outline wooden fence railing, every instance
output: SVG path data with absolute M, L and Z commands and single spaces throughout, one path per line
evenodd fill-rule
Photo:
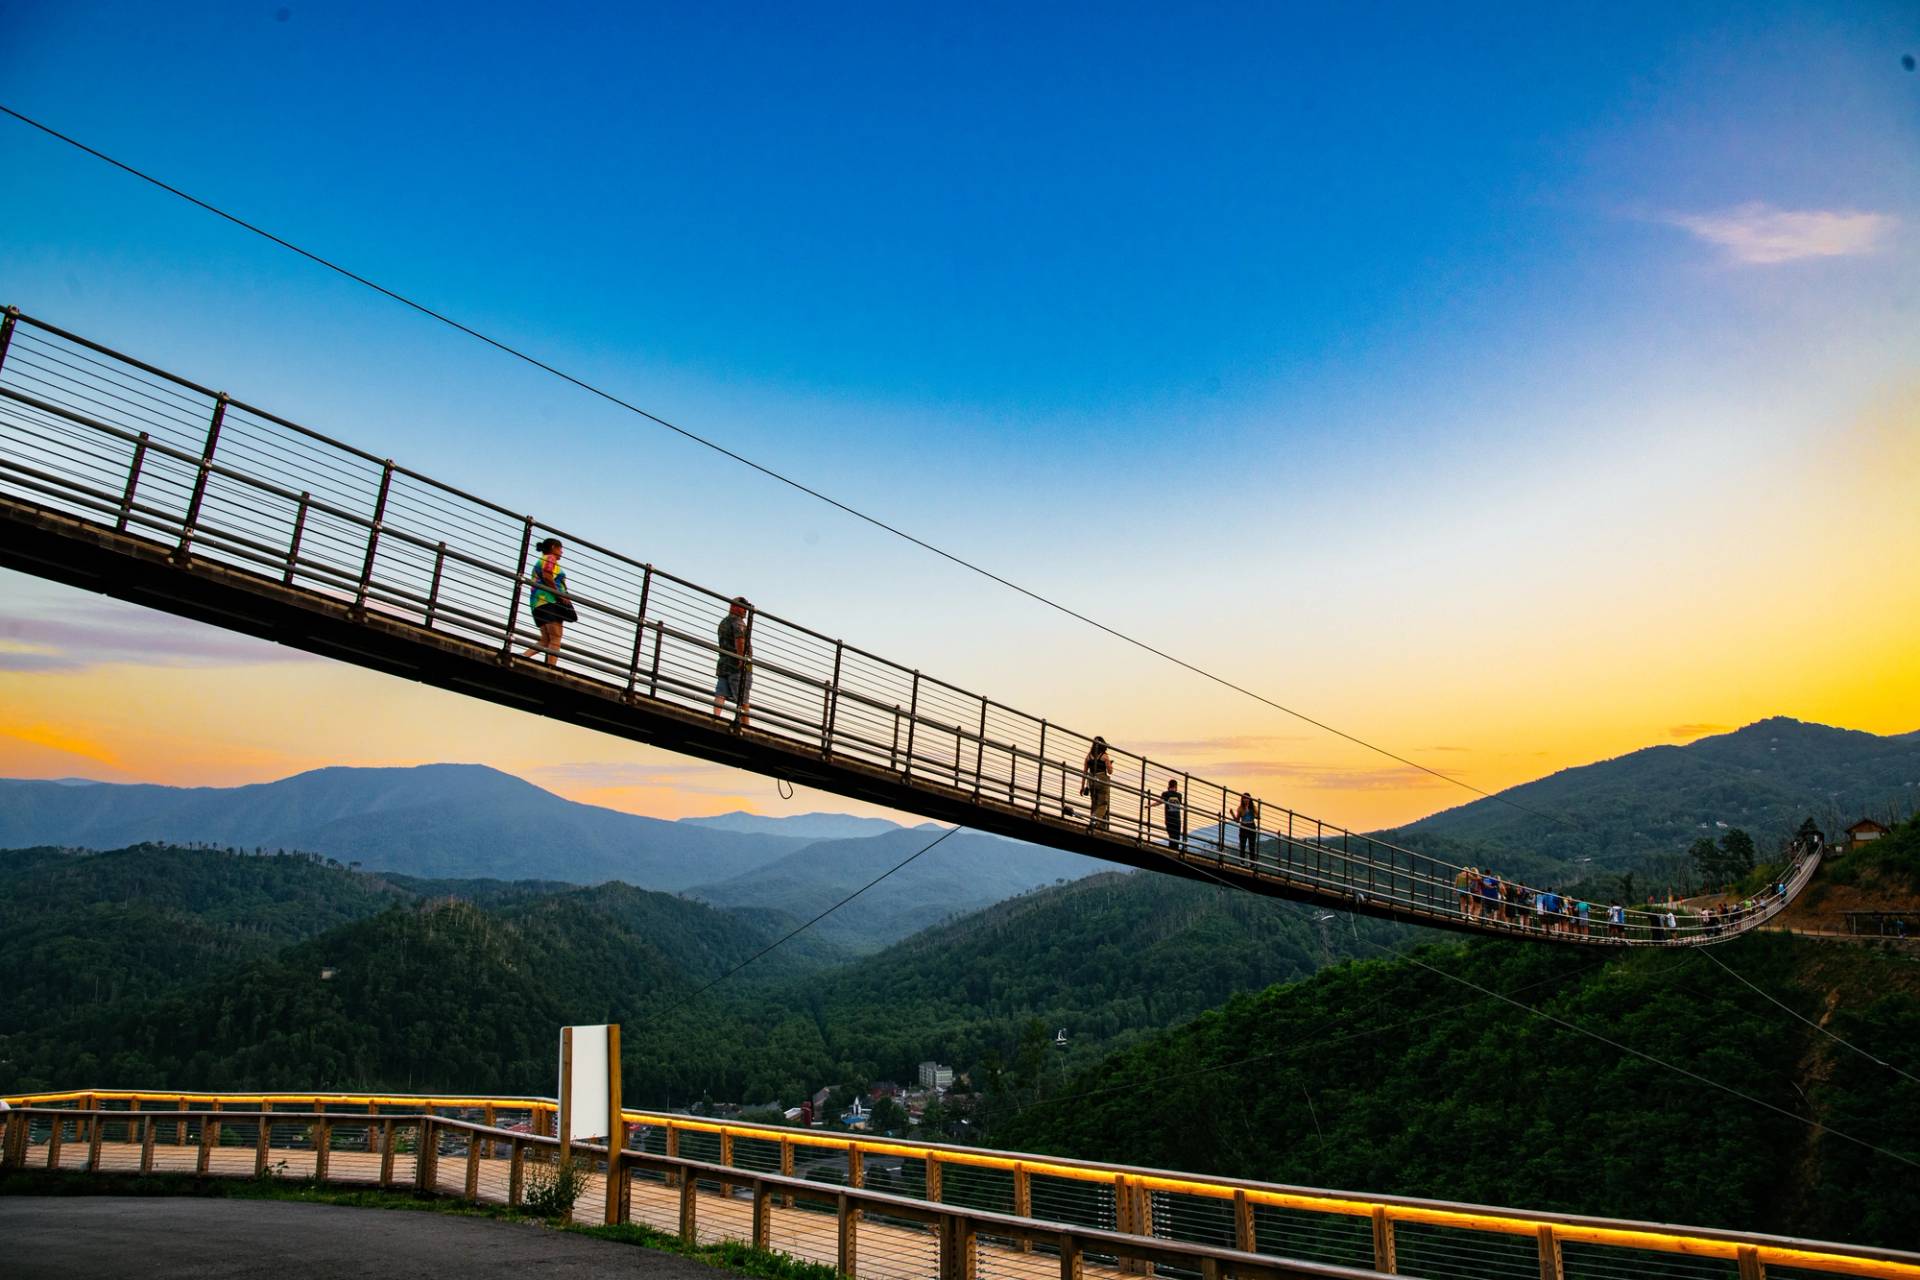
M 1032 1155 L 627 1110 L 621 1144 L 574 1144 L 572 1151 L 589 1175 L 574 1216 L 587 1222 L 639 1222 L 701 1242 L 735 1238 L 870 1277 L 1164 1273 L 1249 1276 L 1415 1275 L 1451 1280 L 1509 1277 L 1580 1280 L 1650 1275 L 1685 1280 L 1753 1280 L 1842 1275 L 1920 1279 L 1920 1254 L 1747 1233 L 1387 1196 L 1370 1196 Z M 560 1156 L 551 1099 L 318 1094 L 205 1094 L 97 1090 L 21 1096 L 6 1117 L 5 1167 L 309 1178 L 335 1184 L 384 1186 L 520 1206 Z

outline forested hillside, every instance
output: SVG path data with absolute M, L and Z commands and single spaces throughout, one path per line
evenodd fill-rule
M 1742 1228 L 1913 1247 L 1920 1242 L 1920 1083 L 1920 965 L 1912 956 L 1759 934 L 1713 952 L 1745 978 L 1910 1076 L 1851 1053 L 1771 1004 L 1698 952 L 1654 952 L 1607 958 L 1570 950 L 1494 942 L 1425 947 L 1408 958 L 1347 963 L 1299 983 L 1252 994 L 1118 1054 L 1029 1105 L 994 1134 L 1001 1146 L 1313 1185 Z M 1748 1101 L 1639 1057 L 1644 1053 L 1757 1100 Z M 1480 990 L 1508 996 L 1595 1036 L 1537 1017 Z
M 942 921 L 1054 881 L 1076 879 L 1107 868 L 1110 864 L 1075 854 L 964 830 L 952 835 L 814 926 L 811 932 L 854 950 L 875 950 Z M 811 919 L 939 838 L 939 829 L 894 829 L 879 835 L 819 841 L 734 878 L 699 884 L 685 890 L 690 896 L 723 908 L 754 907 L 783 916 L 789 928 Z
M 550 1091 L 552 1035 L 560 1024 L 632 1017 L 763 949 L 773 936 L 748 919 L 671 896 L 615 884 L 589 889 L 482 881 L 433 882 L 351 871 L 309 855 L 252 856 L 217 850 L 143 846 L 99 855 L 42 849 L 0 853 L 9 893 L 0 898 L 0 970 L 9 998 L 0 1004 L 0 1088 L 38 1087 L 62 1079 L 105 1077 L 158 1084 L 505 1088 L 499 1074 Z M 770 978 L 841 956 L 818 939 L 799 939 L 762 962 Z
M 828 941 L 803 933 L 692 1003 L 693 993 L 785 932 L 785 923 L 616 884 L 590 889 L 490 882 L 424 882 L 352 872 L 308 859 L 146 847 L 97 856 L 34 850 L 0 855 L 13 887 L 0 921 L 33 944 L 6 950 L 11 1001 L 0 1063 L 0 1090 L 100 1079 L 210 1087 L 550 1090 L 552 1031 L 565 1022 L 621 1021 L 626 1027 L 627 1096 L 638 1104 L 673 1105 L 701 1099 L 795 1102 L 827 1083 L 910 1076 L 926 1057 L 968 1068 L 1015 1064 L 1035 1027 L 1069 1030 L 1070 1050 L 1044 1056 L 1048 1077 L 1246 990 L 1293 977 L 1410 932 L 1374 922 L 1316 921 L 1316 912 L 1165 877 L 1113 873 L 1040 891 L 957 920 L 853 963 Z
M 1864 814 L 1888 821 L 1910 813 L 1920 781 L 1920 734 L 1881 736 L 1776 717 L 1680 746 L 1652 746 L 1614 759 L 1566 770 L 1409 824 L 1399 834 L 1415 848 L 1438 852 L 1433 836 L 1463 843 L 1458 847 L 1553 859 L 1568 871 L 1582 857 L 1613 873 L 1679 855 L 1701 834 L 1717 834 L 1716 822 L 1747 829 L 1768 853 L 1810 813 L 1831 836 Z

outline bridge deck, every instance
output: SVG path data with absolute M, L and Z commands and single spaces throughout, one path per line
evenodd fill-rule
M 1458 866 L 1264 802 L 1245 823 L 1234 817 L 1238 792 L 1162 761 L 1113 748 L 1108 815 L 1095 822 L 1083 767 L 1092 738 L 761 610 L 752 611 L 751 720 L 713 713 L 717 626 L 729 598 L 25 316 L 9 315 L 0 334 L 0 565 L 584 727 L 948 822 L 1152 871 L 1220 882 L 1248 891 L 1443 928 L 1577 945 L 1674 945 L 1718 941 L 1772 917 L 1780 898 L 1712 933 L 1688 921 L 1674 934 L 1636 910 L 1621 930 L 1474 900 L 1455 886 Z M 562 538 L 578 622 L 569 625 L 558 668 L 517 656 L 536 637 L 524 613 L 530 548 L 544 535 Z M 1170 779 L 1180 782 L 1187 821 L 1171 832 L 1157 801 Z M 1816 856 L 1797 865 L 1788 889 L 1805 884 Z

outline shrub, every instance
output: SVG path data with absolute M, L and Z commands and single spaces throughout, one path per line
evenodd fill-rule
M 559 1163 L 530 1165 L 526 1171 L 523 1205 L 527 1212 L 538 1216 L 561 1219 L 570 1218 L 576 1203 L 587 1183 L 587 1171 L 579 1164 L 569 1161 Z

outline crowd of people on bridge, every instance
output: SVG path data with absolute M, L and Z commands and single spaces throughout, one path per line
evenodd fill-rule
M 1671 901 L 1657 904 L 1650 894 L 1643 909 L 1629 909 L 1616 902 L 1602 906 L 1573 895 L 1526 887 L 1475 867 L 1464 867 L 1452 878 L 1459 914 L 1472 921 L 1503 925 L 1524 932 L 1626 941 L 1629 937 L 1665 943 L 1686 936 L 1718 936 L 1738 929 L 1769 906 L 1769 899 L 1784 901 L 1788 892 L 1784 877 L 1759 896 L 1689 909 Z

